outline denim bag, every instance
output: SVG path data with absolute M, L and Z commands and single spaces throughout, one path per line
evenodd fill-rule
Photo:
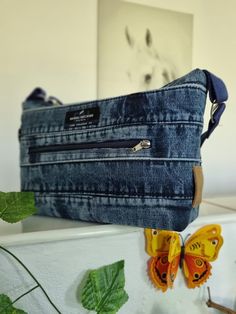
M 56 99 L 52 97 L 47 98 L 45 92 L 37 87 L 24 102 L 21 127 L 19 132 L 20 146 L 21 191 L 34 191 L 38 214 L 87 221 L 138 226 L 148 228 L 157 228 L 181 231 L 198 216 L 203 180 L 201 166 L 200 146 L 210 135 L 217 125 L 224 110 L 228 95 L 224 83 L 208 71 L 197 69 L 157 90 L 143 92 L 117 97 L 68 105 L 63 105 Z M 204 109 L 208 90 L 212 104 L 211 117 L 207 131 L 202 134 Z

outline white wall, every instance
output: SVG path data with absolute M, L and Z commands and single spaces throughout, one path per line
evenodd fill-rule
M 56 96 L 64 102 L 75 102 L 79 100 L 91 99 L 96 97 L 96 29 L 97 21 L 96 9 L 97 3 L 93 0 L 40 0 L 0 0 L 0 85 L 1 89 L 0 98 L 0 143 L 1 147 L 0 162 L 0 190 L 5 191 L 19 190 L 19 150 L 17 136 L 17 132 L 20 124 L 21 104 L 26 97 L 36 86 L 40 86 L 47 90 L 50 95 Z
M 7 191 L 19 189 L 19 172 L 17 132 L 20 122 L 21 102 L 35 86 L 43 86 L 51 95 L 55 95 L 65 102 L 72 102 L 96 98 L 96 28 L 97 24 L 96 15 L 97 0 L 44 0 L 40 1 L 32 0 L 0 0 L 0 84 L 1 88 L 0 99 L 0 141 L 1 145 L 0 164 L 0 190 Z M 205 194 L 224 193 L 232 193 L 236 191 L 236 144 L 234 138 L 236 131 L 234 120 L 236 113 L 236 98 L 233 85 L 236 66 L 234 59 L 236 52 L 236 37 L 234 33 L 236 26 L 235 12 L 236 4 L 234 0 L 227 0 L 227 6 L 224 0 L 177 0 L 130 0 L 130 2 L 148 4 L 159 7 L 194 14 L 193 67 L 206 68 L 224 78 L 229 90 L 230 97 L 227 110 L 222 119 L 221 125 L 203 147 L 202 154 L 205 173 Z M 208 104 L 206 117 L 209 116 L 210 106 Z

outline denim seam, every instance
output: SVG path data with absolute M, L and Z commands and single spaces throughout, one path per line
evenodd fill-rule
M 102 99 L 100 100 L 86 101 L 82 103 L 66 104 L 56 108 L 58 109 L 62 109 L 66 107 L 72 107 L 77 105 L 81 106 L 80 110 L 81 109 L 87 108 L 83 106 L 93 105 L 95 104 L 99 105 L 99 103 L 105 103 L 111 101 L 118 100 L 122 100 L 126 98 L 139 98 L 143 96 L 146 96 L 165 92 L 165 91 L 189 89 L 198 90 L 205 94 L 207 93 L 207 89 L 203 84 L 199 83 L 183 83 L 180 85 L 172 86 L 168 87 L 164 87 L 157 90 L 143 92 L 130 94 L 116 97 Z M 41 110 L 46 110 L 55 109 L 55 107 L 41 107 L 43 108 L 24 109 L 25 113 L 26 112 Z
M 77 129 L 70 131 L 63 130 L 57 131 L 50 131 L 43 133 L 31 133 L 27 134 L 28 132 L 26 134 L 22 135 L 20 140 L 23 140 L 25 136 L 26 137 L 36 136 L 37 138 L 38 139 L 46 137 L 47 138 L 55 137 L 59 137 L 64 135 L 68 135 L 73 134 L 71 135 L 87 134 L 101 131 L 105 129 L 108 131 L 114 129 L 122 128 L 127 127 L 132 128 L 130 127 L 144 126 L 148 126 L 152 125 L 157 126 L 160 124 L 165 127 L 169 125 L 178 125 L 180 124 L 187 125 L 190 127 L 199 126 L 203 127 L 203 122 L 197 121 L 185 121 L 181 120 L 183 121 L 153 121 L 149 122 L 145 121 L 145 124 L 141 124 L 140 122 L 129 124 L 120 124 L 116 125 L 114 124 L 106 125 L 95 128 L 89 128 Z M 47 136 L 48 133 L 60 133 L 60 134 L 52 135 Z M 63 132 L 65 134 L 61 134 Z M 29 130 L 31 129 L 26 129 Z
M 88 197 L 92 198 L 97 197 L 103 197 L 108 198 L 106 197 L 113 198 L 126 198 L 130 199 L 132 198 L 137 199 L 135 198 L 153 199 L 163 199 L 182 200 L 192 200 L 193 198 L 194 197 L 178 196 L 174 197 L 164 196 L 158 196 L 146 194 L 141 194 L 133 195 L 135 194 L 130 195 L 124 194 L 108 194 L 96 193 L 88 192 L 90 193 L 84 192 L 74 192 L 75 195 L 67 193 L 59 192 L 46 192 L 42 191 L 42 192 L 34 190 L 35 196 L 38 197 L 44 197 L 42 196 L 49 197 L 55 197 L 64 198 L 65 196 L 73 198 L 84 197 L 88 196 Z M 39 195 L 36 194 L 38 193 Z
M 188 158 L 190 159 L 184 158 L 156 158 L 142 157 L 136 158 L 138 157 L 133 158 L 133 157 L 122 157 L 118 158 L 100 158 L 95 159 L 95 158 L 86 159 L 66 160 L 51 161 L 32 163 L 23 163 L 19 166 L 24 167 L 29 167 L 40 166 L 48 164 L 56 164 L 73 163 L 92 162 L 98 162 L 115 161 L 113 162 L 120 161 L 139 161 L 143 160 L 148 161 L 161 161 L 180 162 L 201 162 L 201 159 L 194 159 Z

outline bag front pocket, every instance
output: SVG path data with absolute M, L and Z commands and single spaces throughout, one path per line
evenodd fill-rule
M 147 139 L 128 139 L 126 140 L 116 140 L 110 141 L 92 142 L 74 143 L 49 145 L 37 146 L 30 146 L 28 150 L 29 160 L 30 163 L 35 163 L 44 160 L 45 154 L 50 160 L 50 155 L 55 157 L 55 153 L 56 154 L 66 157 L 66 155 L 73 159 L 73 155 L 81 155 L 81 158 L 90 157 L 88 156 L 101 158 L 106 156 L 107 154 L 111 155 L 114 154 L 114 149 L 116 149 L 115 153 L 116 153 L 119 158 L 120 155 L 117 150 L 121 150 L 121 153 L 128 155 L 135 153 L 142 150 L 151 148 L 151 141 Z

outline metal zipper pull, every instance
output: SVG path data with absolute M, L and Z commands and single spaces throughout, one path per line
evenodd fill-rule
M 140 150 L 150 148 L 151 144 L 150 140 L 141 140 L 138 144 L 131 148 L 132 153 L 133 152 L 136 152 Z

